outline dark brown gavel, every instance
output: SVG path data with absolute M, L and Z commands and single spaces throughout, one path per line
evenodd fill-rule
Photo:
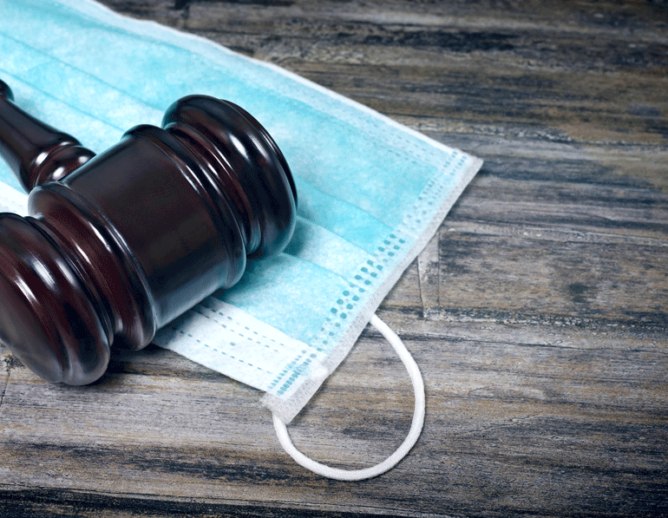
M 127 131 L 117 145 L 97 156 L 72 137 L 41 123 L 15 106 L 8 86 L 0 80 L 0 152 L 29 193 L 29 217 L 0 213 L 0 338 L 25 365 L 49 381 L 80 385 L 95 381 L 107 370 L 112 342 L 121 342 L 134 351 L 146 347 L 160 328 L 220 288 L 229 288 L 239 280 L 245 269 L 247 256 L 257 258 L 280 252 L 289 242 L 295 226 L 297 194 L 288 163 L 269 134 L 251 115 L 235 104 L 205 96 L 188 96 L 176 102 L 166 111 L 161 128 L 144 124 Z

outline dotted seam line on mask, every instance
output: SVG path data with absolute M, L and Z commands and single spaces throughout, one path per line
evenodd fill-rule
M 238 326 L 241 327 L 257 336 L 281 346 L 282 347 L 286 347 L 284 343 L 280 341 L 262 334 L 250 329 L 249 327 L 228 315 L 222 311 L 218 309 L 209 307 L 205 303 L 206 299 L 198 305 L 212 312 L 213 313 L 221 316 L 232 322 Z M 259 344 L 261 342 L 255 341 Z
M 215 318 L 197 311 L 197 306 L 191 310 L 195 313 L 216 323 L 222 327 L 237 335 L 245 340 L 253 341 L 259 345 L 263 346 L 268 349 L 272 349 L 272 346 L 266 343 L 259 340 L 254 339 L 243 334 L 232 326 L 228 324 L 221 322 Z M 220 314 L 224 316 L 222 313 L 207 308 L 215 314 Z M 229 342 L 231 346 L 237 346 L 236 342 Z M 280 350 L 273 348 L 274 352 L 280 354 Z M 246 326 L 242 326 L 246 329 L 250 330 Z M 229 317 L 231 321 L 235 321 Z M 281 343 L 280 345 L 285 346 Z
M 374 284 L 382 278 L 379 274 L 385 266 L 376 263 L 370 259 L 365 262 L 366 266 L 360 267 L 359 273 L 354 276 L 355 280 L 363 282 L 364 286 L 349 282 L 349 289 L 343 291 L 341 296 L 336 302 L 339 308 L 333 306 L 330 310 L 331 316 L 326 317 L 325 322 L 316 336 L 322 336 L 321 340 L 314 340 L 309 346 L 314 347 L 320 354 L 327 354 L 329 341 L 336 338 L 342 327 L 340 321 L 331 319 L 335 316 L 342 321 L 348 318 L 346 311 L 353 311 L 368 289 L 372 289 Z M 310 364 L 311 360 L 307 359 L 287 378 L 276 392 L 278 396 L 285 394 L 299 376 Z M 274 389 L 289 371 L 285 370 L 268 386 L 268 391 Z M 288 365 L 295 365 L 300 356 Z M 316 359 L 318 354 L 312 353 L 311 358 Z
M 288 373 L 293 372 L 287 381 L 288 386 L 292 384 L 308 367 L 318 356 L 313 353 L 305 360 L 299 364 L 300 361 L 308 351 L 303 349 L 300 354 L 287 365 L 268 386 L 267 391 L 272 390 Z M 231 331 L 246 339 L 250 339 L 228 324 L 221 322 L 215 318 L 197 311 L 197 307 L 202 307 L 217 315 L 223 316 L 231 322 L 235 323 L 240 327 L 252 332 L 260 337 L 286 347 L 284 343 L 265 336 L 249 329 L 249 327 L 242 324 L 228 315 L 221 311 L 207 306 L 203 303 L 200 304 L 191 310 L 196 313 L 215 322 L 222 327 Z M 258 340 L 255 340 L 256 343 L 270 349 L 272 348 L 268 345 Z M 281 355 L 280 351 L 274 348 L 274 352 Z
M 295 368 L 294 368 L 308 351 L 303 350 L 301 354 L 287 365 L 268 386 L 267 391 L 274 389 L 285 377 L 289 372 L 293 373 L 284 382 L 280 389 L 276 393 L 280 396 L 286 392 L 303 372 L 307 370 L 311 363 L 313 363 L 317 357 L 316 353 L 311 353 L 309 357 L 302 362 Z
M 365 265 L 359 267 L 353 278 L 358 283 L 350 282 L 349 286 L 351 290 L 356 290 L 360 295 L 354 295 L 347 289 L 336 302 L 339 307 L 330 308 L 331 316 L 338 315 L 339 319 L 346 320 L 348 315 L 347 311 L 354 311 L 366 292 L 382 280 L 380 273 L 384 267 L 388 267 L 397 262 L 402 255 L 400 253 L 409 240 L 408 236 L 414 237 L 424 225 L 423 219 L 431 220 L 439 209 L 434 206 L 436 200 L 442 198 L 442 193 L 467 161 L 469 157 L 455 150 L 441 169 L 441 173 L 428 182 L 404 220 L 397 227 L 383 242 Z M 326 347 L 331 339 L 336 340 L 343 330 L 342 324 L 328 316 L 315 339 L 309 345 L 326 354 Z M 307 365 L 301 364 L 275 393 L 279 396 L 285 394 Z M 272 384 L 268 387 L 268 391 L 274 389 L 279 381 L 283 379 L 289 370 L 284 370 Z M 300 356 L 285 369 L 292 368 L 301 357 Z M 459 156 L 452 171 L 446 171 Z
M 183 335 L 187 336 L 192 339 L 196 340 L 196 342 L 219 353 L 237 361 L 245 365 L 246 366 L 251 367 L 263 372 L 269 372 L 259 367 L 252 364 L 225 352 L 205 342 L 203 342 L 190 333 L 189 333 L 177 328 L 176 326 L 172 325 L 171 328 L 176 331 Z
M 360 295 L 352 295 L 349 290 L 344 290 L 343 294 L 330 309 L 330 314 L 346 321 L 348 315 L 347 311 L 354 311 L 367 289 L 371 289 L 380 281 L 383 268 L 389 266 L 394 260 L 395 256 L 399 257 L 407 241 L 406 234 L 413 235 L 428 212 L 436 212 L 427 208 L 422 208 L 425 204 L 429 207 L 433 207 L 436 200 L 445 188 L 445 180 L 439 176 L 438 181 L 433 179 L 428 182 L 415 204 L 414 210 L 408 214 L 406 218 L 383 242 L 377 249 L 372 258 L 366 261 L 365 265 L 359 266 L 353 278 L 358 283 L 350 283 L 350 288 L 357 291 Z M 329 344 L 329 340 L 339 334 L 337 329 L 331 330 L 332 320 L 328 317 L 318 333 L 315 343 L 319 351 Z M 466 155 L 462 157 L 456 165 L 455 172 L 466 162 Z M 333 324 L 336 329 L 341 328 L 341 324 L 337 322 Z M 450 166 L 452 159 L 444 165 L 445 169 Z M 421 217 L 415 217 L 413 213 L 418 213 Z M 407 228 L 410 232 L 403 230 Z
M 431 219 L 439 209 L 434 206 L 435 200 L 440 199 L 443 192 L 449 184 L 449 180 L 461 169 L 468 159 L 467 155 L 455 152 L 442 168 L 446 170 L 459 155 L 459 157 L 452 172 L 432 178 L 425 186 L 414 205 L 413 209 L 391 234 L 386 237 L 371 258 L 358 268 L 353 278 L 355 282 L 349 282 L 349 289 L 344 290 L 334 306 L 330 307 L 330 314 L 309 346 L 315 347 L 317 351 L 326 354 L 331 341 L 336 341 L 344 329 L 340 322 L 348 319 L 348 313 L 355 310 L 369 290 L 373 290 L 376 284 L 380 283 L 391 269 L 392 263 L 398 262 L 402 252 L 409 240 L 408 236 L 414 236 L 427 216 Z M 292 375 L 275 394 L 283 395 L 291 386 L 298 375 Z M 272 383 L 268 390 L 273 389 L 278 383 Z M 425 208 L 425 204 L 433 209 Z

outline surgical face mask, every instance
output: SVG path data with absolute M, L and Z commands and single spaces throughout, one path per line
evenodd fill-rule
M 396 336 L 373 315 L 380 302 L 432 236 L 463 189 L 480 167 L 482 161 L 433 141 L 347 99 L 274 66 L 240 56 L 210 42 L 150 23 L 123 18 L 90 1 L 61 0 L 45 3 L 34 0 L 5 0 L 0 25 L 0 77 L 12 86 L 16 102 L 33 115 L 77 137 L 88 148 L 100 153 L 118 141 L 124 131 L 139 123 L 159 124 L 165 109 L 176 99 L 194 92 L 227 99 L 247 109 L 266 127 L 285 155 L 295 177 L 299 200 L 298 220 L 294 237 L 283 254 L 250 263 L 241 281 L 232 289 L 214 294 L 158 332 L 154 342 L 264 392 L 263 403 L 272 411 L 281 443 L 298 462 L 327 476 L 350 480 L 371 477 L 396 464 L 417 439 L 422 424 L 424 401 L 419 372 Z M 351 474 L 317 465 L 293 449 L 285 428 L 349 352 L 363 329 L 370 321 L 388 336 L 409 369 L 416 391 L 416 414 L 411 434 L 400 450 L 378 468 Z M 6 210 L 21 212 L 24 198 L 7 167 L 0 164 L 0 201 Z

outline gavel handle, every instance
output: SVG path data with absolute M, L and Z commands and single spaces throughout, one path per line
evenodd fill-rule
M 7 84 L 0 80 L 0 155 L 8 164 L 27 192 L 44 182 L 60 180 L 95 156 L 92 151 L 82 146 L 80 142 L 72 136 L 57 130 L 29 115 L 14 104 L 12 91 Z

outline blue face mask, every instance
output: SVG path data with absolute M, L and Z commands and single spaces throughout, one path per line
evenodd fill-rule
M 240 283 L 226 292 L 217 292 L 158 333 L 154 342 L 265 392 L 264 401 L 279 421 L 287 424 L 346 356 L 386 294 L 436 231 L 445 215 L 480 166 L 482 161 L 433 141 L 347 99 L 275 67 L 237 55 L 210 42 L 153 24 L 123 18 L 92 2 L 4 0 L 0 22 L 0 77 L 12 86 L 16 103 L 33 115 L 77 137 L 87 147 L 100 153 L 118 141 L 124 131 L 139 123 L 159 124 L 165 109 L 176 99 L 195 92 L 233 101 L 254 115 L 267 129 L 285 155 L 295 177 L 299 201 L 298 221 L 293 239 L 282 255 L 250 263 Z M 14 187 L 19 185 L 4 164 L 0 164 L 0 180 Z M 6 188 L 0 196 L 6 206 L 23 201 Z

